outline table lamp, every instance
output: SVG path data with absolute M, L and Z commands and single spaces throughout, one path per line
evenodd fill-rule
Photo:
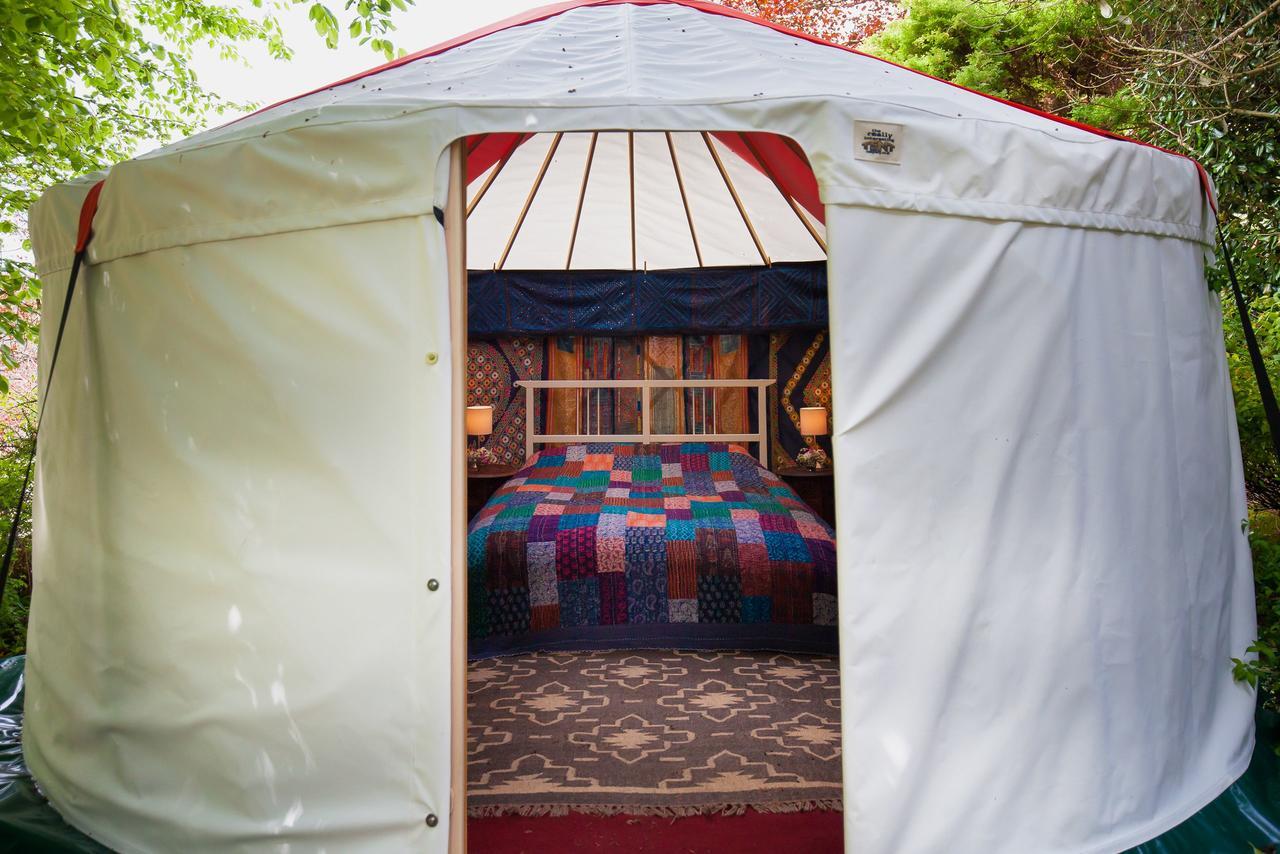
M 476 405 L 466 407 L 465 416 L 465 428 L 468 438 L 467 461 L 470 469 L 475 470 L 482 464 L 494 463 L 494 458 L 491 451 L 479 444 L 479 437 L 489 436 L 493 431 L 493 405 Z
M 799 409 L 799 432 L 807 440 L 807 445 L 796 457 L 796 461 L 810 470 L 819 471 L 830 465 L 830 459 L 824 450 L 816 445 L 812 438 L 828 434 L 829 430 L 828 412 L 824 406 L 810 406 Z
M 828 434 L 828 414 L 824 406 L 811 406 L 800 408 L 800 432 L 803 436 L 810 437 Z

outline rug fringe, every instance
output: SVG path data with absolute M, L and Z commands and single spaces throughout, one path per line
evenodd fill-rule
M 565 805 L 561 804 L 522 804 L 516 805 L 470 804 L 467 811 L 469 817 L 478 818 L 509 816 L 531 817 L 564 816 L 572 813 L 595 816 L 629 815 L 643 817 L 678 818 L 705 815 L 735 816 L 744 814 L 749 810 L 766 814 L 773 814 L 818 811 L 842 811 L 842 803 L 839 798 L 742 804 L 719 804 L 664 806 L 646 806 L 599 804 Z

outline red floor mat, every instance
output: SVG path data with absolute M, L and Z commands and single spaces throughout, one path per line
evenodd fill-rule
M 561 817 L 529 818 L 514 816 L 468 820 L 469 854 L 574 854 L 592 852 L 649 852 L 671 854 L 838 854 L 842 845 L 842 813 L 830 811 L 772 814 L 750 811 L 740 816 L 698 816 L 676 819 L 624 816 L 601 817 L 572 814 Z

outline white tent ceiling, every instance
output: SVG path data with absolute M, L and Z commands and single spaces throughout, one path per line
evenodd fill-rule
M 773 180 L 709 133 L 617 132 L 539 133 L 471 181 L 468 228 L 468 265 L 473 269 L 651 269 L 768 264 L 772 261 L 812 261 L 825 259 L 825 226 L 780 191 Z

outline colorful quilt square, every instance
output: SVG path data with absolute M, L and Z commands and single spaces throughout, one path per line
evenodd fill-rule
M 761 512 L 760 521 L 762 529 L 766 532 L 789 533 L 799 533 L 798 525 L 789 513 L 781 512 Z
M 699 623 L 698 599 L 672 599 L 668 601 L 670 623 Z
M 741 569 L 740 574 L 744 596 L 771 596 L 773 583 L 774 565 L 769 561 L 765 547 L 756 545 L 739 543 L 738 547 Z
M 642 512 L 630 511 L 625 518 L 625 523 L 628 528 L 644 528 L 648 527 L 659 528 L 665 528 L 666 524 L 666 516 L 661 512 Z
M 512 635 L 530 631 L 531 617 L 528 590 L 522 587 L 506 589 L 491 589 L 488 594 L 489 614 L 489 622 L 492 632 L 501 635 Z
M 697 594 L 698 557 L 696 545 L 693 541 L 675 540 L 668 539 L 666 546 L 667 552 L 666 562 L 668 579 L 667 584 L 669 599 L 694 599 Z
M 601 574 L 616 574 L 625 572 L 626 551 L 624 536 L 611 536 L 609 537 L 598 537 L 596 541 L 597 549 L 597 571 Z
M 613 468 L 613 463 L 614 455 L 611 453 L 588 453 L 584 461 L 584 472 L 591 471 L 596 471 L 611 472 Z
M 616 625 L 628 623 L 627 590 L 626 576 L 623 572 L 601 574 L 598 579 L 600 598 L 600 625 Z
M 528 521 L 527 534 L 528 542 L 540 542 L 555 543 L 560 527 L 560 515 L 553 515 L 536 514 Z
M 697 531 L 695 542 L 696 558 L 700 577 L 713 576 L 739 576 L 740 570 L 737 540 L 732 530 L 717 530 L 704 528 Z
M 556 604 L 558 600 L 557 579 L 554 542 L 529 542 L 526 547 L 528 574 L 528 585 L 531 604 L 535 606 Z
M 737 576 L 725 575 L 703 575 L 698 580 L 698 607 L 699 623 L 742 623 L 742 594 L 740 581 Z
M 526 552 L 527 539 L 525 531 L 496 531 L 491 533 L 487 541 L 487 553 L 485 557 L 485 564 L 488 570 L 486 582 L 490 590 L 502 590 L 527 587 L 528 579 Z
M 681 514 L 685 511 L 673 511 L 667 518 L 666 532 L 668 539 L 673 542 L 691 542 L 695 539 L 696 527 L 690 510 L 690 519 L 675 518 L 676 514 Z
M 559 628 L 561 624 L 559 604 L 550 604 L 548 605 L 534 605 L 531 610 L 531 630 L 539 631 Z
M 627 583 L 628 617 L 630 623 L 659 623 L 668 621 L 669 615 L 667 606 L 668 594 L 667 545 L 662 529 L 648 528 L 636 528 L 628 531 L 626 542 L 626 566 L 625 575 Z
M 806 562 L 812 559 L 804 538 L 797 533 L 785 533 L 773 531 L 766 531 L 764 535 L 766 546 L 770 560 L 775 561 L 798 562 Z
M 592 577 L 598 572 L 595 534 L 596 530 L 593 525 L 588 527 L 579 527 L 558 531 L 556 538 L 556 559 L 558 580 L 565 581 Z M 563 596 L 561 600 L 563 606 Z
M 814 625 L 829 626 L 834 626 L 838 624 L 837 615 L 837 598 L 833 594 L 814 592 L 813 597 L 813 606 L 812 619 Z
M 786 564 L 786 570 L 774 574 L 771 592 L 773 603 L 773 619 L 775 623 L 794 624 L 812 624 L 813 611 L 812 569 L 807 564 Z
M 771 605 L 771 598 L 767 593 L 764 595 L 743 595 L 742 601 L 741 622 L 747 624 L 762 624 L 772 622 Z M 744 594 L 745 594 L 745 577 L 744 579 Z
M 602 512 L 598 521 L 596 537 L 600 540 L 615 538 L 621 540 L 625 538 L 629 525 L 626 514 Z
M 596 626 L 601 624 L 601 614 L 600 591 L 598 578 L 594 577 L 559 581 L 559 601 L 561 624 L 565 627 Z

